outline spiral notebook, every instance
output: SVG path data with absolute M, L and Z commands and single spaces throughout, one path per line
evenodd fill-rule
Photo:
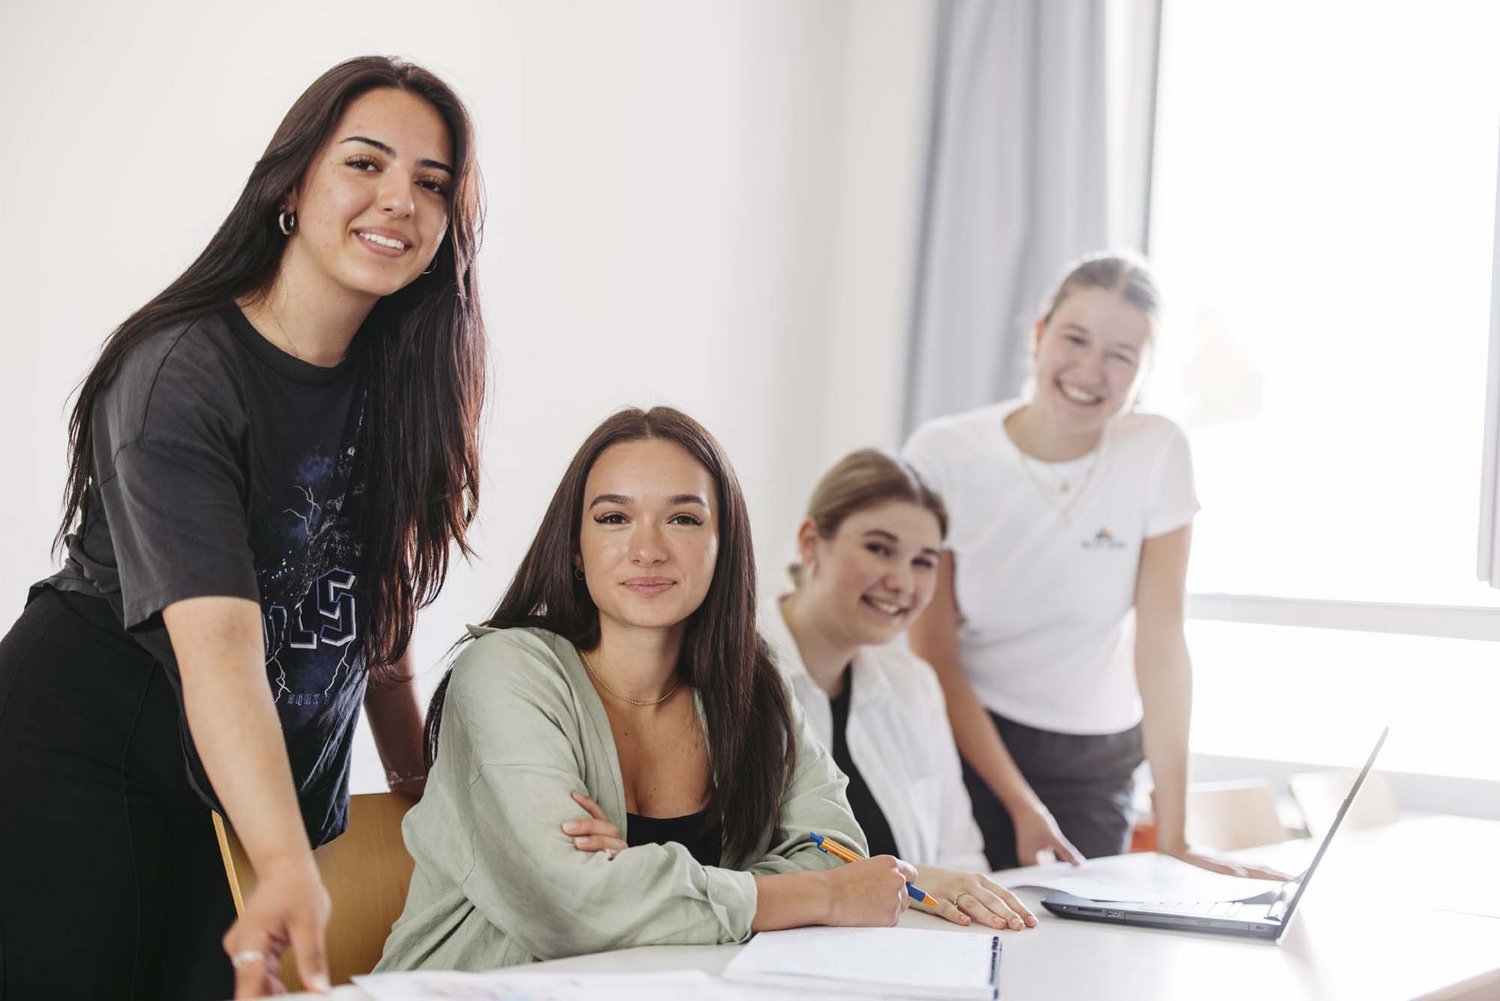
M 873 997 L 964 999 L 987 1001 L 997 998 L 1001 945 L 999 936 L 912 928 L 819 928 L 764 932 L 755 936 L 728 965 L 722 974 L 727 980 Z

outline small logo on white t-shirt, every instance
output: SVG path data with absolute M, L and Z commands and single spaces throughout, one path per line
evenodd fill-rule
M 1125 548 L 1125 543 L 1117 538 L 1106 528 L 1101 528 L 1093 536 L 1082 541 L 1082 548 L 1089 549 L 1120 549 Z

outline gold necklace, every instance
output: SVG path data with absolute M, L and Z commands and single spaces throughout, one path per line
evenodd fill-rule
M 609 694 L 620 700 L 639 707 L 652 707 L 662 703 L 672 696 L 680 685 L 680 676 L 665 694 L 656 700 L 644 701 L 634 699 L 617 693 L 607 685 L 593 667 L 587 655 L 583 650 L 579 649 L 578 652 L 583 663 L 591 677 Z
M 301 356 L 277 314 L 268 294 L 264 301 L 266 307 L 293 356 L 298 360 L 306 363 L 305 359 Z
M 1068 510 L 1086 488 L 1095 469 L 1099 463 L 1104 443 L 1102 437 L 1099 444 L 1092 452 L 1093 459 L 1086 468 L 1075 489 L 1070 489 L 1070 484 L 1065 480 L 1055 490 L 1044 484 L 1033 468 L 1031 457 L 1017 444 L 1017 450 L 1021 459 L 1022 468 L 1036 489 L 1056 512 L 1060 525 L 1065 528 L 1070 525 Z

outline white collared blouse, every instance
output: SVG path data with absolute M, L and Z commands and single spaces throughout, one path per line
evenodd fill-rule
M 972 872 L 989 872 L 981 835 L 973 817 L 939 681 L 930 665 L 908 650 L 904 636 L 886 645 L 861 647 L 852 661 L 852 690 L 846 736 L 850 756 L 886 818 L 903 859 L 914 864 L 938 866 Z M 776 597 L 764 602 L 759 626 L 786 681 L 803 708 L 811 731 L 827 750 L 832 748 L 832 714 L 829 698 L 808 673 Z

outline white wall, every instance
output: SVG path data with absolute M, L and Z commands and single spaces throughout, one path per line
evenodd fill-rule
M 816 475 L 843 451 L 861 444 L 895 445 L 929 59 L 929 3 L 912 0 L 599 0 L 595 2 L 261 3 L 253 7 L 170 0 L 152 5 L 8 0 L 0 9 L 0 220 L 0 301 L 5 307 L 0 392 L 0 525 L 0 608 L 18 613 L 27 584 L 47 574 L 64 473 L 66 402 L 107 332 L 178 273 L 209 239 L 286 107 L 317 74 L 341 58 L 372 51 L 403 55 L 438 71 L 462 93 L 476 119 L 490 207 L 481 278 L 494 372 L 485 439 L 485 482 L 475 564 L 458 566 L 419 626 L 417 654 L 428 688 L 436 683 L 440 656 L 465 623 L 483 618 L 504 588 L 572 451 L 599 418 L 623 403 L 673 402 L 705 422 L 729 449 L 750 501 L 764 578 L 778 572 L 801 507 Z M 380 788 L 379 766 L 365 737 L 355 764 L 355 791 Z

